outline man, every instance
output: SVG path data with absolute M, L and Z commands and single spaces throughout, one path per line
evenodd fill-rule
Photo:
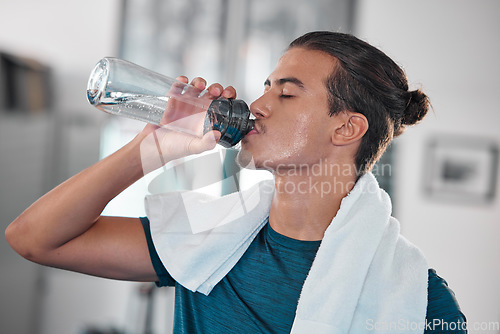
M 8 227 L 6 235 L 12 247 L 25 258 L 41 264 L 108 278 L 154 282 L 176 286 L 175 332 L 197 333 L 316 332 L 330 333 L 383 331 L 388 332 L 445 332 L 426 324 L 464 323 L 465 319 L 445 282 L 427 267 L 423 254 L 399 235 L 399 224 L 390 215 L 390 201 L 369 172 L 393 137 L 402 133 L 405 127 L 421 120 L 428 111 L 428 99 L 421 91 L 409 91 L 405 75 L 399 67 L 382 52 L 350 35 L 326 32 L 314 32 L 295 39 L 265 82 L 265 93 L 249 107 L 256 120 L 256 128 L 243 139 L 239 161 L 274 173 L 274 190 L 270 192 L 265 184 L 243 194 L 208 200 L 200 195 L 169 194 L 148 197 L 147 203 L 148 219 L 100 216 L 106 204 L 148 171 L 160 167 L 155 161 L 167 162 L 177 158 L 213 148 L 220 135 L 214 131 L 198 139 L 149 125 L 128 144 L 115 153 L 68 180 L 38 200 Z M 211 97 L 236 98 L 235 89 L 214 84 L 207 88 Z M 207 219 L 208 228 L 200 233 L 189 233 L 193 212 Z M 245 203 L 257 203 L 239 215 L 234 214 L 235 200 L 242 198 Z M 223 224 L 210 222 L 218 211 L 229 220 Z M 191 83 L 202 90 L 207 83 L 197 77 Z

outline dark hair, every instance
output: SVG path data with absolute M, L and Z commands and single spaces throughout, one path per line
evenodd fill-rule
M 367 43 L 349 34 L 324 31 L 318 31 L 305 34 L 292 42 L 288 48 L 298 47 L 325 52 L 334 57 L 338 60 L 336 67 L 325 83 L 329 92 L 330 116 L 343 111 L 350 111 L 363 114 L 368 119 L 369 127 L 363 138 L 355 158 L 356 166 L 362 175 L 370 170 L 386 149 L 392 138 L 401 134 L 407 126 L 415 124 L 424 118 L 428 111 L 430 103 L 428 97 L 420 90 L 409 91 L 407 79 L 403 70 L 383 52 Z

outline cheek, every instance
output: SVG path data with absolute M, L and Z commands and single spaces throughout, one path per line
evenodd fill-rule
M 301 115 L 295 119 L 291 127 L 286 131 L 285 135 L 287 138 L 290 145 L 290 149 L 295 151 L 299 150 L 304 147 L 307 146 L 310 141 L 311 137 L 311 131 L 310 127 L 311 120 L 307 117 Z
M 315 133 L 317 130 L 313 128 L 314 125 L 310 118 L 302 115 L 296 117 L 293 121 L 289 123 L 289 126 L 283 128 L 283 130 L 273 138 L 274 145 L 270 144 L 274 147 L 274 158 L 279 159 L 287 159 L 296 157 L 300 158 L 312 150 L 317 143 L 315 141 Z
M 307 115 L 298 118 L 293 132 L 293 136 L 290 140 L 289 153 L 298 155 L 303 159 L 305 163 L 314 162 L 327 154 L 331 141 L 329 131 L 329 123 L 327 118 L 319 117 L 309 117 Z
M 325 120 L 317 117 L 312 116 L 309 114 L 301 114 L 295 118 L 293 125 L 288 132 L 296 146 L 307 146 L 311 144 L 316 143 L 325 137 L 326 133 L 326 125 Z

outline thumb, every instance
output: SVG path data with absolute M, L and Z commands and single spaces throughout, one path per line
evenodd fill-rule
M 199 138 L 193 138 L 189 144 L 188 150 L 190 154 L 196 154 L 201 153 L 208 150 L 214 149 L 222 134 L 218 131 L 213 130 L 206 133 L 203 137 Z

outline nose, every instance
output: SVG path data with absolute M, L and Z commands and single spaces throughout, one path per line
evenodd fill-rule
M 265 94 L 259 98 L 252 103 L 251 102 L 250 108 L 250 112 L 254 115 L 256 119 L 266 118 L 269 117 L 270 113 L 270 106 L 266 103 L 265 98 Z

